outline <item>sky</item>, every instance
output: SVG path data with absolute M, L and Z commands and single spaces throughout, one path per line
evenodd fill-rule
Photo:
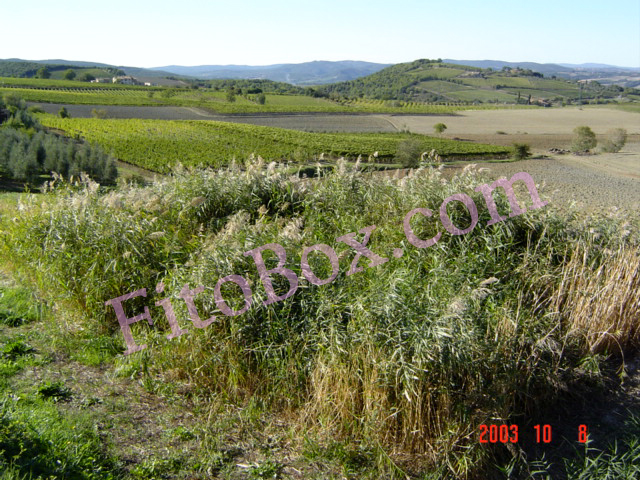
M 526 61 L 545 63 L 601 63 L 640 68 L 640 0 L 572 1 L 478 0 L 474 1 L 360 0 L 289 1 L 147 0 L 71 1 L 31 0 L 23 2 L 0 0 L 0 58 L 83 60 L 123 66 L 153 67 L 169 65 L 266 65 L 280 63 L 297 63 L 315 60 L 360 60 L 381 63 L 400 63 L 422 58 L 436 59 Z

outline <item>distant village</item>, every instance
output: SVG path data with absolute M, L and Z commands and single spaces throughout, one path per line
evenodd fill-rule
M 123 76 L 106 77 L 102 78 L 97 78 L 91 81 L 91 83 L 108 83 L 128 85 L 153 86 L 158 86 L 158 84 L 149 82 L 141 82 L 132 76 L 123 75 Z

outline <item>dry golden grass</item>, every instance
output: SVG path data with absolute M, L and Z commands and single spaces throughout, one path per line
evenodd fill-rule
M 594 272 L 589 265 L 588 247 L 582 247 L 575 250 L 570 260 L 563 269 L 562 278 L 552 297 L 552 308 L 562 313 L 568 336 L 581 336 L 590 352 L 595 353 L 624 351 L 640 342 L 640 250 L 636 247 L 622 247 L 615 252 L 604 251 L 605 258 Z
M 345 438 L 362 434 L 380 444 L 401 451 L 409 451 L 435 458 L 436 452 L 440 450 L 442 442 L 463 436 L 450 422 L 452 402 L 447 393 L 437 389 L 435 385 L 429 385 L 425 378 L 415 382 L 409 389 L 399 378 L 394 378 L 397 373 L 393 363 L 373 345 L 362 345 L 349 352 L 327 352 L 316 364 L 310 379 L 310 398 L 304 410 L 308 428 L 324 431 L 331 436 L 337 432 Z

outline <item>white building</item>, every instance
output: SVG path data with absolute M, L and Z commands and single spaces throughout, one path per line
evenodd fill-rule
M 128 76 L 120 76 L 116 77 L 113 77 L 112 82 L 113 83 L 123 84 L 128 85 L 136 85 L 139 83 L 134 77 Z

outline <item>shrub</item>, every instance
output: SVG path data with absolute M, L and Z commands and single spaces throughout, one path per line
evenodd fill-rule
M 575 136 L 571 148 L 572 152 L 586 152 L 596 147 L 597 143 L 595 134 L 590 127 L 586 126 L 579 126 L 574 129 Z
M 514 158 L 517 160 L 522 160 L 527 158 L 531 156 L 530 147 L 530 145 L 523 143 L 514 143 Z
M 66 107 L 62 107 L 59 111 L 58 113 L 61 119 L 62 118 L 71 118 L 71 116 L 67 110 Z
M 93 108 L 91 111 L 91 115 L 95 118 L 97 118 L 102 119 L 107 118 L 107 111 L 104 109 L 99 109 Z
M 27 112 L 31 114 L 44 113 L 45 113 L 44 109 L 40 106 L 38 105 L 34 105 L 29 107 L 28 106 Z
M 396 155 L 396 161 L 406 168 L 414 168 L 418 166 L 420 162 L 420 158 L 422 151 L 421 143 L 415 139 L 410 138 L 405 140 L 404 140 L 398 144 Z
M 447 128 L 447 126 L 443 123 L 438 123 L 434 125 L 434 131 L 438 134 L 440 134 L 444 132 Z
M 627 137 L 627 131 L 621 128 L 617 128 L 608 131 L 606 140 L 602 143 L 602 151 L 612 153 L 619 152 L 623 147 L 626 143 Z

